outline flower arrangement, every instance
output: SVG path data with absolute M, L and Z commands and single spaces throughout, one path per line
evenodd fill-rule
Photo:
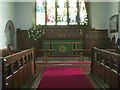
M 42 38 L 44 34 L 45 30 L 42 25 L 38 24 L 40 25 L 37 25 L 33 24 L 31 28 L 28 30 L 27 29 L 28 35 L 31 39 L 35 41 Z

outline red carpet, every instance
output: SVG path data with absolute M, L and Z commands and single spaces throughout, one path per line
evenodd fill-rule
M 56 65 L 54 64 L 61 65 L 69 65 L 69 64 L 73 65 L 86 64 L 92 64 L 90 63 L 35 63 L 38 65 Z
M 38 84 L 38 88 L 87 88 L 91 89 L 89 88 L 93 89 L 93 85 L 91 83 L 87 78 L 84 73 L 80 68 L 50 68 L 46 69 L 46 70 L 42 79 L 39 85 Z

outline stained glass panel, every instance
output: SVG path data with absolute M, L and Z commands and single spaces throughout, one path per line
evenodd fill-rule
M 77 9 L 78 11 L 77 6 L 77 0 L 74 0 L 74 3 L 73 0 L 69 0 L 69 24 L 72 25 L 76 25 L 77 23 Z
M 55 0 L 49 1 L 51 0 L 47 0 L 47 25 L 55 25 Z
M 37 24 L 46 25 L 79 25 L 77 24 L 81 25 L 79 26 L 88 25 L 88 11 L 86 7 L 86 3 L 85 0 L 36 0 L 36 24 L 39 25 Z
M 80 25 L 88 25 L 88 19 L 87 15 L 88 17 L 87 12 L 85 5 L 85 1 L 83 0 L 79 0 L 80 3 L 79 4 L 80 13 L 79 11 L 80 15 L 79 18 L 80 16 Z
M 58 0 L 57 9 L 57 25 L 67 25 L 67 4 L 66 0 Z
M 36 24 L 39 25 L 37 24 L 45 25 L 45 4 L 44 0 L 36 0 L 37 4 L 36 2 Z

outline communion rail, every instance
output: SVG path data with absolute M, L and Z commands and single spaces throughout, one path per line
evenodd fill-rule
M 114 52 L 110 52 L 108 49 L 108 51 L 106 50 L 94 48 L 92 51 L 92 58 L 91 69 L 91 73 L 96 76 L 100 78 L 109 88 L 120 88 L 120 54 L 118 54 Z

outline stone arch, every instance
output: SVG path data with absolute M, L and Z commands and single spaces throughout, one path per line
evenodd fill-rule
M 5 42 L 7 46 L 10 45 L 13 47 L 14 47 L 15 43 L 15 30 L 13 22 L 10 20 L 8 20 L 5 27 L 5 32 L 6 42 Z

